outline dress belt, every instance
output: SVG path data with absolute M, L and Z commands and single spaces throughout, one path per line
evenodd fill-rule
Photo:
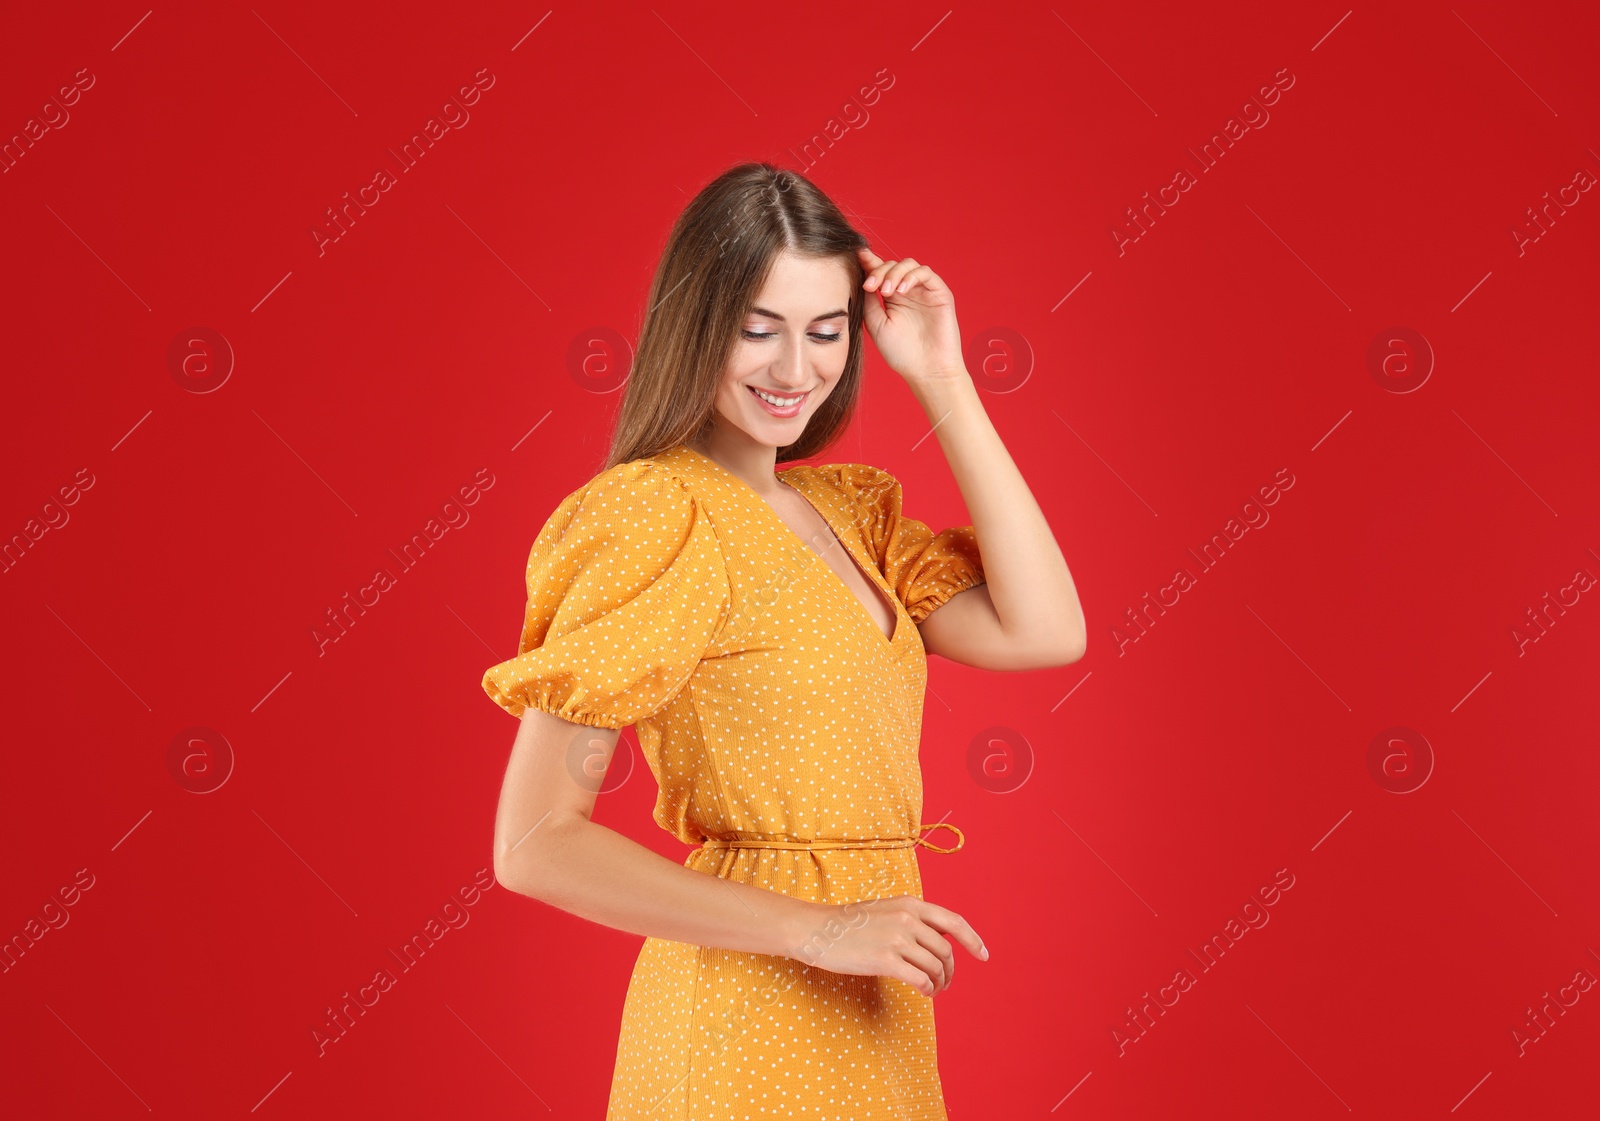
M 959 828 L 949 823 L 920 824 L 918 832 L 940 828 L 950 829 L 956 834 L 957 842 L 953 847 L 946 848 L 931 843 L 921 836 L 888 838 L 820 838 L 804 839 L 763 837 L 756 834 L 735 832 L 730 838 L 708 839 L 701 843 L 700 848 L 717 850 L 733 848 L 827 849 L 844 848 L 905 848 L 920 845 L 940 853 L 957 852 L 964 844 L 964 836 Z

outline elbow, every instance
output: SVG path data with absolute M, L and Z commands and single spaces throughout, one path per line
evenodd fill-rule
M 1013 657 L 1027 669 L 1046 669 L 1068 666 L 1081 660 L 1086 655 L 1087 629 L 1080 611 L 1071 622 L 1043 617 L 1032 619 L 1023 633 L 1009 636 Z
M 531 880 L 526 876 L 520 862 L 511 853 L 503 851 L 500 845 L 496 845 L 494 855 L 493 870 L 496 881 L 502 886 L 518 894 L 534 896 Z
M 1079 661 L 1086 655 L 1087 641 L 1087 626 L 1080 604 L 1076 625 L 1069 631 L 1062 655 L 1061 665 L 1069 665 Z
M 1074 664 L 1084 656 L 1084 649 L 1080 646 L 1075 647 L 1057 648 L 1040 656 L 1026 667 L 1032 669 L 1049 669 L 1065 667 Z
M 1010 672 L 1029 672 L 1052 669 L 1067 666 L 1081 659 L 1085 652 L 1083 643 L 1065 643 L 1053 640 L 1048 642 L 1042 641 L 1029 645 L 1014 642 L 1008 646 L 1003 657 L 994 661 L 969 663 L 991 669 Z
M 1084 632 L 1079 631 L 1062 642 L 1057 643 L 1053 650 L 1050 663 L 1051 667 L 1061 667 L 1073 664 L 1085 657 L 1087 636 Z
M 493 869 L 496 880 L 503 886 L 516 893 L 536 899 L 540 898 L 540 880 L 536 868 L 533 835 L 528 835 L 519 843 L 496 841 L 494 848 Z
M 496 837 L 494 845 L 493 868 L 497 882 L 515 892 L 545 902 L 548 898 L 546 887 L 548 878 L 544 873 L 549 861 L 548 850 L 555 835 L 571 822 L 561 815 L 545 814 L 538 826 L 521 832 L 519 836 Z

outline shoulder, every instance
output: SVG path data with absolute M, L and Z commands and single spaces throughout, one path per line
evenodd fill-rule
M 617 464 L 603 470 L 567 495 L 558 506 L 558 511 L 607 513 L 651 512 L 664 513 L 677 509 L 687 513 L 695 497 L 679 474 L 652 458 L 646 457 Z
M 553 546 L 556 542 L 577 539 L 595 542 L 653 541 L 666 544 L 681 542 L 701 520 L 697 517 L 698 501 L 681 476 L 649 457 L 624 462 L 604 469 L 561 499 L 538 535 L 533 551 Z
M 834 463 L 822 465 L 802 465 L 783 470 L 784 478 L 796 486 L 809 486 L 825 492 L 858 511 L 873 512 L 898 511 L 901 495 L 901 485 L 894 475 L 879 467 L 858 463 Z
M 834 463 L 814 466 L 799 466 L 783 471 L 784 477 L 821 508 L 831 510 L 837 523 L 841 521 L 852 526 L 864 544 L 881 564 L 900 519 L 901 503 L 901 485 L 889 471 L 871 465 L 858 463 Z

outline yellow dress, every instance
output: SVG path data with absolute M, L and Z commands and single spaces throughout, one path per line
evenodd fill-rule
M 868 465 L 780 466 L 775 475 L 808 499 L 896 615 L 890 638 L 819 552 L 837 543 L 807 544 L 746 482 L 681 443 L 662 454 L 609 467 L 563 500 L 537 536 L 527 566 L 528 599 L 518 655 L 487 670 L 481 683 L 490 697 L 516 717 L 530 706 L 577 723 L 609 728 L 631 725 L 659 788 L 656 823 L 693 848 L 683 863 L 691 869 L 822 903 L 859 903 L 840 922 L 870 920 L 871 899 L 922 892 L 915 847 L 955 852 L 960 832 L 924 834 L 919 753 L 927 659 L 916 624 L 958 591 L 984 582 L 981 559 L 971 526 L 934 531 L 901 512 L 901 486 L 889 473 Z M 798 959 L 730 951 L 646 937 L 627 990 L 606 1121 L 724 1121 L 786 1117 L 847 1121 L 946 1118 L 936 1058 L 933 1000 L 898 979 L 838 974 Z M 812 945 L 821 949 L 844 928 L 818 930 Z

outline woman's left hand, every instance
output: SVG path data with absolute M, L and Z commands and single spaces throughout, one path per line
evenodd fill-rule
M 882 301 L 868 297 L 865 308 L 865 327 L 888 365 L 907 380 L 964 374 L 965 368 L 952 291 L 932 269 L 911 258 L 885 261 L 865 247 L 857 254 L 867 274 L 862 285 L 865 292 L 882 295 Z

